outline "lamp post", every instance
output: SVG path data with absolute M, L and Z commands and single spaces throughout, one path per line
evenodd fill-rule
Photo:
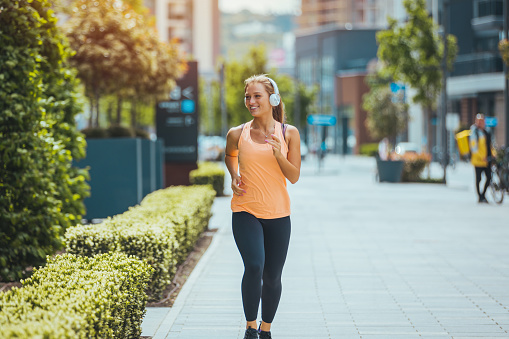
M 227 126 L 227 121 L 226 100 L 226 91 L 225 86 L 226 88 L 225 79 L 225 68 L 224 61 L 221 65 L 220 72 L 221 95 L 221 136 L 226 137 L 228 131 Z
M 503 64 L 503 69 L 505 81 L 504 91 L 505 125 L 505 147 L 509 147 L 509 86 L 508 71 L 508 67 L 504 61 Z M 509 12 L 509 4 L 507 0 L 503 1 L 503 27 L 504 39 L 508 40 Z
M 448 26 L 449 0 L 443 0 L 442 5 L 442 15 L 443 37 L 444 51 L 442 61 L 442 82 L 441 105 L 441 122 L 440 127 L 441 133 L 440 137 L 442 155 L 443 179 L 444 185 L 446 182 L 446 176 L 448 161 L 447 134 L 446 125 L 447 103 L 447 63 L 448 45 L 447 41 L 448 31 Z

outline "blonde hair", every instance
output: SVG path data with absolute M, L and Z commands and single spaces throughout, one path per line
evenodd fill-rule
M 269 80 L 266 74 L 260 74 L 258 75 L 254 75 L 245 80 L 245 91 L 250 84 L 255 83 L 259 83 L 264 85 L 265 89 L 269 95 L 274 94 L 275 90 L 272 84 Z M 272 115 L 275 120 L 281 123 L 286 123 L 286 116 L 283 101 L 281 100 L 278 106 L 272 106 Z

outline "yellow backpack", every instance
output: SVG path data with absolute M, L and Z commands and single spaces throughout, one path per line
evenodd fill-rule
M 458 146 L 458 150 L 460 154 L 460 156 L 466 156 L 470 154 L 469 137 L 470 132 L 469 130 L 465 130 L 456 134 L 455 137 Z

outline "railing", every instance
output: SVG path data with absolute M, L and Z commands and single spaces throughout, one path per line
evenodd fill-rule
M 474 18 L 484 17 L 489 16 L 503 16 L 503 0 L 476 0 L 474 3 Z
M 478 74 L 489 73 L 495 73 L 503 71 L 503 62 L 501 57 L 496 55 L 493 53 L 475 53 L 477 54 L 458 55 L 458 56 L 454 65 L 454 69 L 451 74 L 451 76 L 461 76 Z

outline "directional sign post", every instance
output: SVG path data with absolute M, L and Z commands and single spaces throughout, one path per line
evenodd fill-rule
M 166 162 L 197 162 L 197 148 L 198 120 L 197 104 L 198 92 L 198 75 L 196 62 L 188 62 L 188 71 L 182 78 L 177 80 L 177 84 L 170 94 L 170 98 L 166 101 L 158 102 L 156 109 L 156 116 L 157 136 L 164 140 L 165 147 L 164 150 Z
M 325 157 L 326 151 L 326 143 L 325 143 L 327 131 L 327 126 L 332 126 L 336 125 L 337 121 L 336 117 L 331 115 L 308 115 L 307 120 L 308 124 L 315 126 L 321 126 L 322 134 L 322 140 L 320 149 L 318 153 L 319 156 L 317 157 L 318 161 L 318 171 L 320 172 L 322 165 L 323 158 Z
M 188 61 L 188 70 L 184 76 L 176 81 L 176 86 L 171 92 L 168 99 L 157 103 L 156 110 L 156 120 L 157 138 L 164 140 L 164 153 L 165 163 L 164 167 L 165 179 L 165 187 L 172 185 L 189 185 L 189 172 L 197 168 L 198 148 L 197 142 L 198 132 L 198 112 L 199 108 L 198 104 L 199 100 L 198 85 L 198 67 L 196 61 Z
M 327 126 L 332 126 L 336 125 L 337 120 L 335 116 L 329 115 L 310 115 L 307 117 L 307 121 L 310 125 Z

